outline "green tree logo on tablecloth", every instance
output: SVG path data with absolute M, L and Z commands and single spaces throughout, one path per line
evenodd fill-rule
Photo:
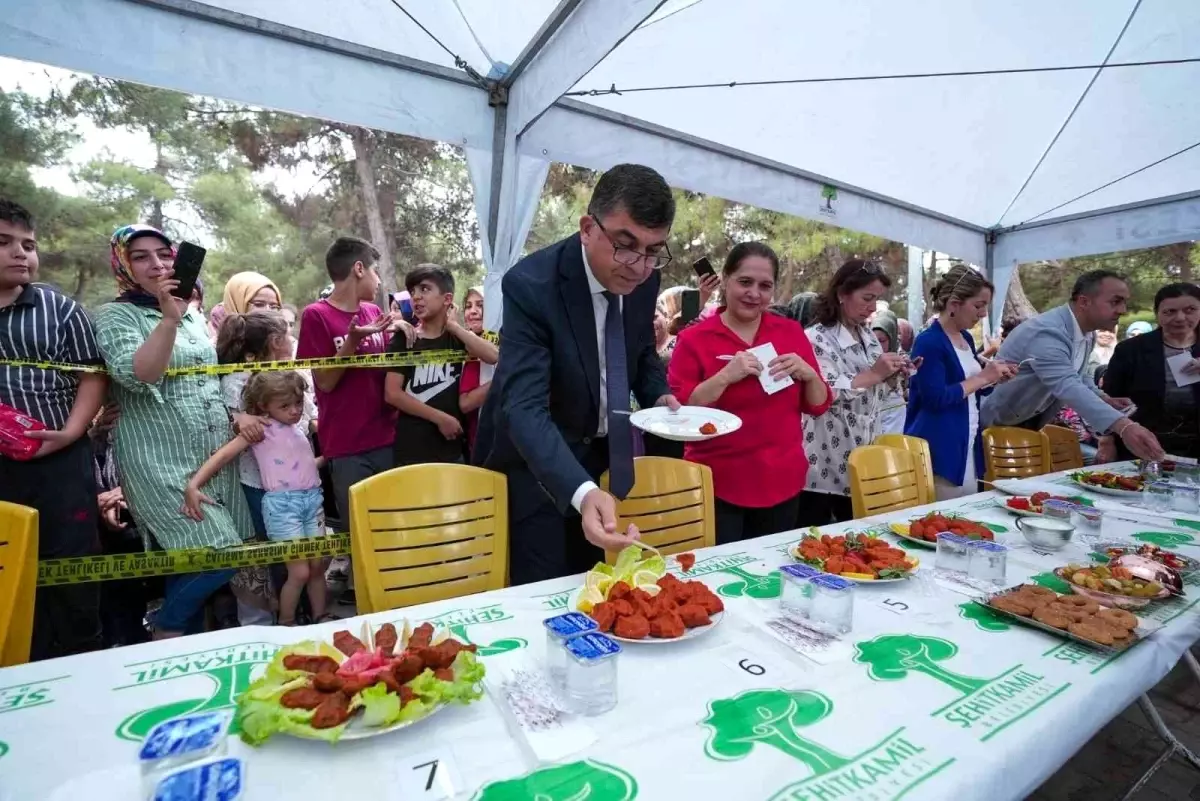
M 451 636 L 467 644 L 477 644 L 477 654 L 482 657 L 492 656 L 506 653 L 526 647 L 528 643 L 524 638 L 501 638 L 485 644 L 481 643 L 475 643 L 467 636 L 467 624 L 456 624 L 448 627 Z
M 1070 584 L 1051 572 L 1037 574 L 1030 577 L 1033 582 L 1045 588 L 1060 594 L 1071 594 Z
M 963 675 L 949 670 L 938 663 L 951 659 L 957 654 L 958 648 L 953 642 L 939 638 L 904 634 L 900 635 L 882 635 L 870 641 L 856 644 L 855 662 L 867 665 L 870 678 L 880 681 L 896 681 L 906 679 L 911 672 L 922 673 L 952 688 L 964 696 L 968 695 L 986 686 L 990 680 Z
M 2 757 L 9 751 L 9 747 L 6 742 L 0 741 L 0 757 Z
M 737 580 L 720 585 L 717 589 L 718 594 L 727 597 L 748 597 L 758 599 L 768 599 L 779 598 L 781 591 L 781 581 L 779 572 L 775 570 L 765 575 L 760 575 L 749 572 L 742 567 L 735 566 L 723 568 L 721 572 L 735 576 Z
M 486 607 L 451 610 L 428 620 L 434 625 L 446 627 L 452 636 L 465 643 L 477 645 L 477 653 L 483 657 L 494 656 L 527 647 L 528 643 L 525 639 L 517 637 L 502 638 L 485 643 L 470 639 L 467 628 L 513 620 L 513 616 L 509 614 L 499 605 L 494 604 Z M 403 621 L 394 621 L 398 628 L 403 625 Z
M 772 747 L 804 763 L 817 775 L 846 766 L 849 760 L 800 735 L 798 730 L 816 723 L 829 715 L 833 708 L 832 702 L 821 693 L 805 690 L 762 689 L 746 691 L 733 698 L 713 701 L 709 705 L 709 716 L 701 723 L 712 730 L 705 747 L 707 756 L 720 760 L 739 760 L 749 755 L 756 745 Z
M 540 769 L 519 778 L 490 783 L 482 788 L 474 797 L 474 801 L 631 801 L 637 797 L 638 785 L 633 776 L 619 768 L 589 759 Z
M 1194 536 L 1180 532 L 1139 532 L 1133 535 L 1134 539 L 1156 545 L 1162 548 L 1170 549 L 1194 543 Z M 1188 521 L 1175 521 L 1180 524 Z
M 983 631 L 993 633 L 1003 632 L 1011 629 L 1011 625 L 1001 616 L 986 606 L 972 601 L 958 605 L 959 616 L 964 619 L 972 621 L 977 628 Z
M 270 662 L 278 646 L 260 641 L 126 666 L 133 671 L 134 683 L 116 689 L 121 693 L 150 685 L 164 685 L 170 687 L 201 677 L 210 685 L 207 696 L 185 698 L 133 713 L 120 722 L 115 733 L 122 739 L 140 742 L 159 723 L 178 716 L 194 713 L 233 708 L 242 692 L 252 683 L 260 668 Z M 230 732 L 238 733 L 238 724 L 235 719 Z

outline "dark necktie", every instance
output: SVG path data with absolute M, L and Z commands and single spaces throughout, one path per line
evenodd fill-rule
M 626 352 L 620 298 L 607 290 L 604 294 L 608 304 L 605 321 L 606 392 L 609 460 L 609 490 L 617 499 L 624 499 L 634 485 L 634 468 L 630 416 L 630 392 L 628 380 Z

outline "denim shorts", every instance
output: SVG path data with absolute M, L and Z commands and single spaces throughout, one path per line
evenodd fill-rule
M 325 535 L 322 490 L 318 487 L 313 489 L 268 491 L 263 498 L 262 509 L 267 536 L 270 541 L 283 541 Z

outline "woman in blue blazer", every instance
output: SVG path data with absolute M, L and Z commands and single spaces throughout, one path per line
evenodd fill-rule
M 994 287 L 982 275 L 964 264 L 951 269 L 935 286 L 932 293 L 932 305 L 938 316 L 927 329 L 917 336 L 911 354 L 914 360 L 921 359 L 920 368 L 910 381 L 905 434 L 925 439 L 929 443 L 937 500 L 944 500 L 978 492 L 977 482 L 983 471 L 982 448 L 979 435 L 979 396 L 987 393 L 994 384 L 1010 379 L 1018 371 L 1015 365 L 998 361 L 982 362 L 968 331 L 987 313 Z

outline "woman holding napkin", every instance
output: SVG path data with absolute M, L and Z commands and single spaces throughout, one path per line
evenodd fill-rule
M 718 543 L 732 542 L 793 529 L 807 468 L 802 437 L 802 416 L 824 414 L 832 397 L 819 372 L 815 355 L 801 325 L 778 314 L 767 314 L 778 277 L 779 259 L 771 248 L 761 242 L 736 244 L 727 257 L 722 272 L 722 295 L 726 303 L 713 315 L 680 332 L 667 374 L 673 393 L 683 404 L 721 409 L 742 418 L 742 427 L 733 433 L 686 445 L 684 459 L 706 465 L 712 470 L 716 500 L 716 530 Z

